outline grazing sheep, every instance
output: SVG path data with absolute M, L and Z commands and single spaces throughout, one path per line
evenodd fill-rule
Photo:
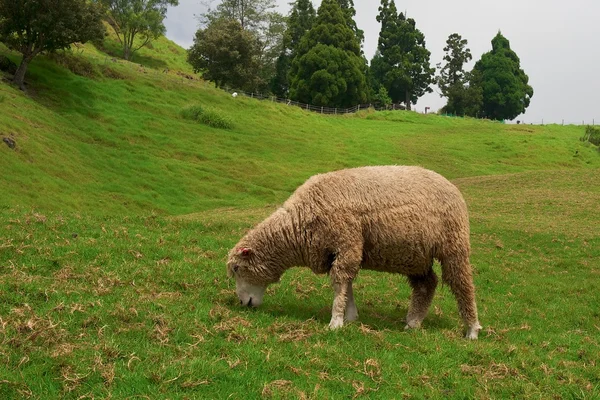
M 457 300 L 459 312 L 467 328 L 466 337 L 476 339 L 481 328 L 478 319 L 470 261 L 469 222 L 466 204 L 458 189 L 439 174 L 419 167 L 403 166 L 378 166 L 349 169 L 313 176 L 305 183 L 275 212 L 252 230 L 230 251 L 227 266 L 229 275 L 236 278 L 236 292 L 242 305 L 259 306 L 267 286 L 278 281 L 285 270 L 294 266 L 307 266 L 317 274 L 330 274 L 335 292 L 330 329 L 342 328 L 345 319 L 350 322 L 358 317 L 353 295 L 352 282 L 361 268 L 372 270 L 405 274 L 412 288 L 412 294 L 405 328 L 415 328 L 420 326 L 430 306 L 438 280 L 433 268 L 434 259 L 440 260 L 442 268 L 442 279 L 450 288 Z

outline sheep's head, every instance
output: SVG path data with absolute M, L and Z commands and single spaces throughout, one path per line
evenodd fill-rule
M 253 307 L 257 307 L 261 304 L 264 293 L 268 285 L 278 281 L 278 278 L 274 278 L 265 264 L 261 262 L 260 258 L 251 248 L 245 247 L 235 247 L 229 254 L 227 265 L 228 276 L 236 279 L 236 293 L 240 301 L 240 304 Z

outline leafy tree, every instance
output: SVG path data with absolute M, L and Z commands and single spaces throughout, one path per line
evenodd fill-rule
M 335 107 L 348 107 L 366 101 L 367 91 L 363 59 L 361 55 L 360 45 L 353 31 L 348 27 L 342 11 L 336 0 L 323 0 L 319 9 L 317 18 L 314 25 L 301 40 L 297 53 L 292 63 L 292 68 L 290 74 L 290 97 L 296 100 L 315 105 Z
M 207 7 L 208 11 L 200 15 L 200 21 L 203 25 L 207 25 L 219 19 L 231 19 L 239 21 L 243 29 L 251 31 L 258 32 L 265 27 L 269 15 L 276 6 L 275 0 L 223 0 L 213 9 L 209 6 L 210 2 L 202 3 Z
M 441 63 L 437 65 L 440 72 L 436 80 L 441 92 L 441 96 L 446 97 L 448 100 L 442 111 L 450 114 L 461 115 L 478 116 L 481 107 L 482 99 L 482 92 L 479 86 L 471 84 L 473 74 L 469 72 L 464 72 L 464 65 L 472 59 L 470 49 L 466 47 L 469 42 L 456 33 L 452 33 L 448 38 L 444 49 L 445 55 L 443 59 L 446 63 L 443 67 Z
M 473 71 L 475 75 L 472 80 L 472 84 L 481 88 L 483 97 L 482 112 L 481 116 L 497 120 L 512 119 L 525 112 L 533 95 L 533 88 L 528 84 L 529 78 L 520 67 L 520 60 L 514 51 L 510 49 L 510 42 L 499 32 L 492 41 L 492 51 L 483 54 L 480 60 L 476 63 Z
M 174 6 L 178 5 L 178 0 L 95 0 L 100 2 L 106 6 L 108 10 L 107 16 L 109 25 L 113 28 L 119 40 L 123 47 L 123 59 L 130 60 L 134 52 L 147 45 L 153 40 L 165 34 L 166 29 L 163 23 L 167 10 L 167 6 Z M 141 43 L 135 48 L 135 38 L 141 39 Z
M 214 82 L 219 87 L 230 86 L 244 90 L 252 91 L 257 89 L 262 84 L 260 76 L 259 47 L 255 36 L 250 32 L 243 29 L 239 21 L 228 19 L 213 20 L 205 29 L 198 30 L 195 37 L 193 46 L 188 50 L 188 61 L 192 66 L 195 72 L 201 72 L 204 78 Z
M 259 89 L 263 90 L 267 89 L 266 83 L 270 81 L 275 74 L 277 60 L 282 51 L 285 26 L 285 17 L 273 9 L 277 6 L 275 0 L 223 0 L 213 9 L 208 6 L 208 11 L 200 16 L 200 22 L 204 26 L 221 19 L 228 19 L 237 20 L 244 30 L 252 33 L 257 41 L 258 56 L 260 75 L 263 83 Z
M 273 12 L 268 14 L 268 22 L 267 29 L 265 29 L 259 39 L 259 52 L 260 56 L 259 60 L 261 65 L 261 74 L 262 80 L 266 83 L 270 82 L 277 73 L 277 65 L 278 59 L 283 50 L 284 35 L 286 28 L 286 19 L 281 13 Z M 261 88 L 264 90 L 269 88 L 265 87 Z
M 433 90 L 429 87 L 432 82 L 435 69 L 430 67 L 430 52 L 426 49 L 424 35 L 417 29 L 415 19 L 406 18 L 402 13 L 398 14 L 393 0 L 382 0 L 377 19 L 381 24 L 381 29 L 378 42 L 378 50 L 371 64 L 376 66 L 373 72 L 375 80 L 386 88 L 390 96 L 394 102 L 404 101 L 407 109 L 411 110 L 411 102 L 415 103 L 424 94 Z
M 84 43 L 87 41 L 104 37 L 105 30 L 101 20 L 102 10 L 96 5 L 83 0 L 0 0 L 0 40 L 8 46 L 24 55 L 12 81 L 24 90 L 24 78 L 29 64 L 35 56 L 43 52 L 49 52 L 60 49 L 67 48 L 72 44 L 78 42 Z
M 277 59 L 276 64 L 276 70 L 271 82 L 271 89 L 274 94 L 281 97 L 287 97 L 289 90 L 289 82 L 288 75 L 290 71 L 292 61 L 296 54 L 297 49 L 301 39 L 312 27 L 316 17 L 316 13 L 310 0 L 296 0 L 292 5 L 287 21 L 287 28 L 283 36 L 282 50 Z

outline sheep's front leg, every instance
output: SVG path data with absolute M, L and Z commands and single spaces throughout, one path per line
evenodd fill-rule
M 357 318 L 357 314 L 352 291 L 352 281 L 357 275 L 360 268 L 362 257 L 362 238 L 356 235 L 357 232 L 361 232 L 360 226 L 354 226 L 350 221 L 339 225 L 349 227 L 348 231 L 338 233 L 341 238 L 345 236 L 347 240 L 339 246 L 335 254 L 330 273 L 335 293 L 332 310 L 332 317 L 329 325 L 330 329 L 337 329 L 343 326 L 344 322 L 344 315 L 347 310 L 349 320 Z
M 342 327 L 344 323 L 344 315 L 346 321 L 355 321 L 358 317 L 358 312 L 354 301 L 352 285 L 352 281 L 345 283 L 334 283 L 335 295 L 332 310 L 332 318 L 329 325 L 330 329 L 336 329 Z
M 353 293 L 352 280 L 348 284 L 347 302 L 345 310 L 345 321 L 354 321 L 358 319 L 358 312 L 357 308 L 355 304 Z
M 335 293 L 332 310 L 332 317 L 329 326 L 331 330 L 337 329 L 342 327 L 344 323 L 344 315 L 348 301 L 347 295 L 348 293 L 348 283 L 336 283 L 335 281 L 333 285 Z

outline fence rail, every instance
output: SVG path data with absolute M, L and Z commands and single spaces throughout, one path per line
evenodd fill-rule
M 373 104 L 361 104 L 348 108 L 335 108 L 311 105 L 273 96 L 266 96 L 259 93 L 254 93 L 237 90 L 226 87 L 224 90 L 233 95 L 239 95 L 251 98 L 275 102 L 297 107 L 309 111 L 324 114 L 339 114 L 339 115 L 356 113 L 361 110 L 365 110 L 370 108 L 377 111 L 406 110 L 403 104 L 392 104 L 388 106 L 384 106 Z M 595 119 L 578 122 L 568 122 L 564 120 L 554 122 L 542 121 L 529 121 L 523 120 L 508 122 L 513 124 L 534 125 L 544 125 L 548 124 L 565 125 L 595 125 Z M 448 114 L 437 114 L 443 116 L 457 118 L 464 118 L 464 116 Z
M 377 111 L 392 110 L 404 110 L 405 106 L 398 104 L 393 104 L 386 106 L 375 105 L 371 103 L 358 104 L 358 105 L 348 108 L 337 108 L 322 106 L 317 106 L 299 102 L 274 96 L 265 96 L 259 93 L 248 92 L 227 88 L 223 89 L 234 96 L 241 95 L 250 98 L 275 102 L 297 107 L 305 110 L 323 114 L 339 114 L 339 115 L 356 113 L 361 110 L 365 110 L 370 108 Z

